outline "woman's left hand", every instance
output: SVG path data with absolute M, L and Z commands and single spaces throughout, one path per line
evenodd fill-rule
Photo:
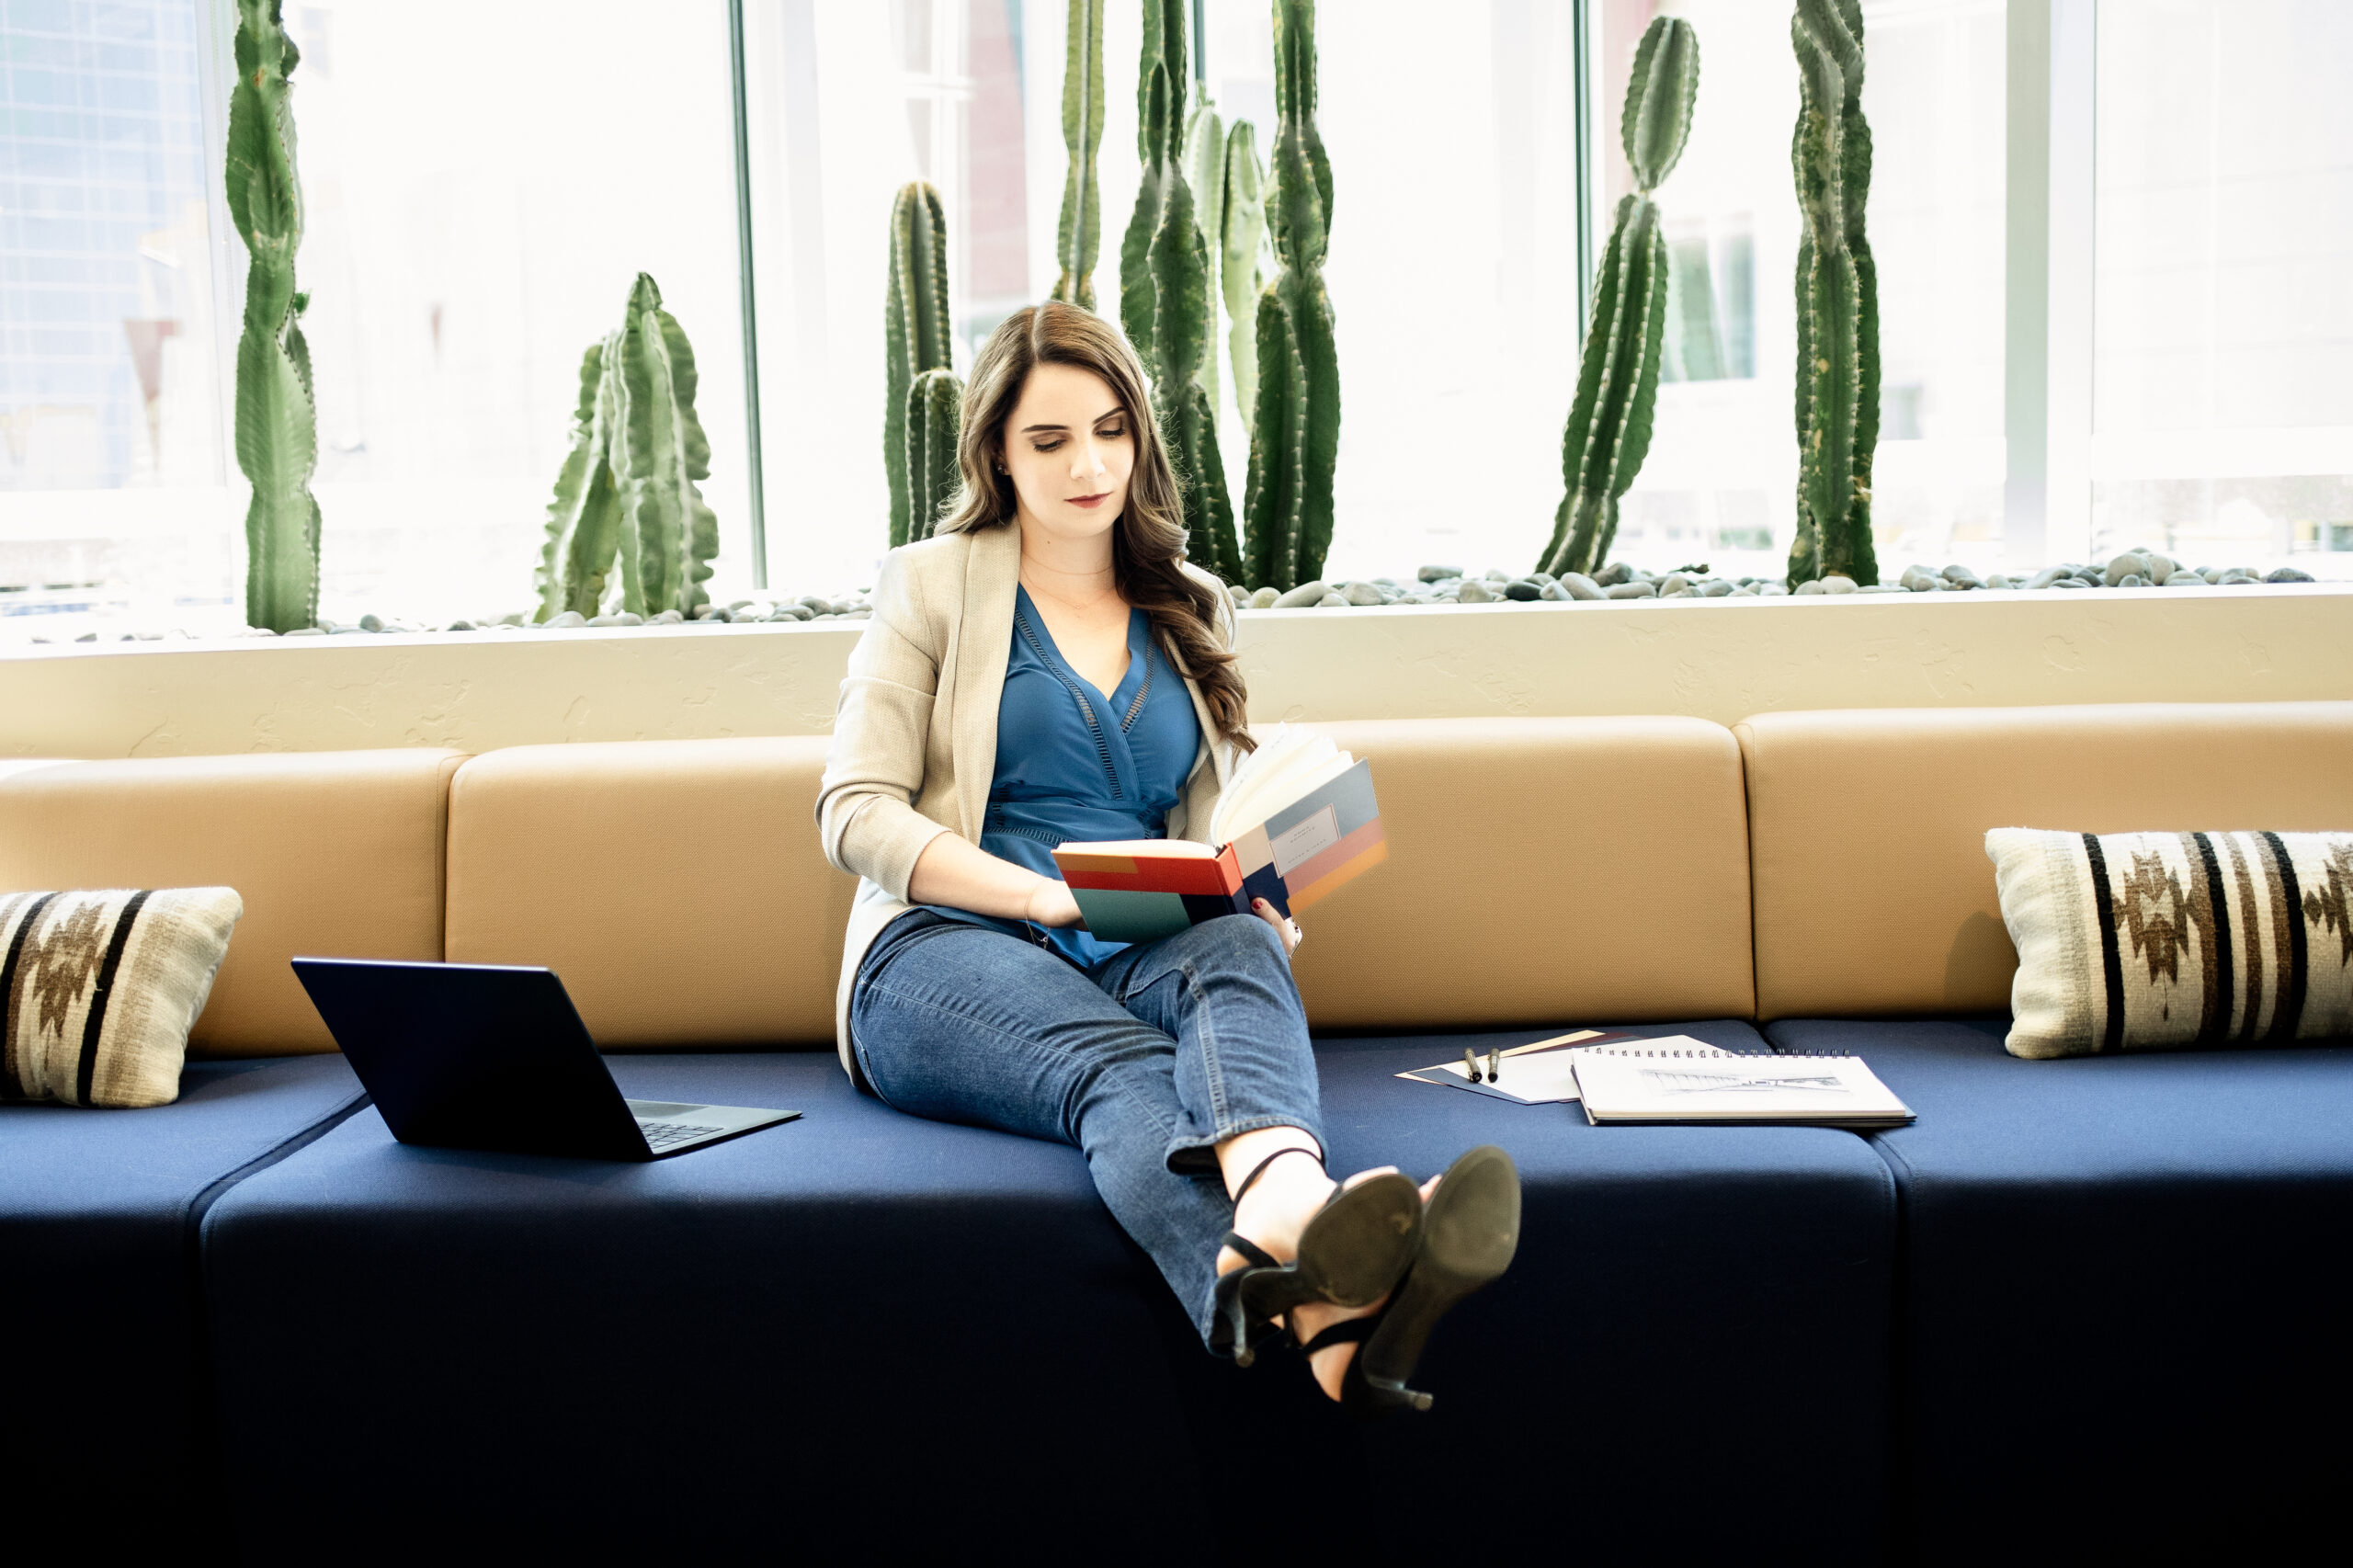
M 1257 899 L 1253 901 L 1253 913 L 1265 921 L 1275 930 L 1288 960 L 1293 954 L 1303 938 L 1303 934 L 1297 923 L 1282 915 L 1266 899 Z

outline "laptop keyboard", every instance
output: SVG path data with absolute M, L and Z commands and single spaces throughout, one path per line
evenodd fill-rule
M 639 1121 L 639 1126 L 650 1147 L 655 1151 L 723 1131 L 721 1125 L 702 1125 L 661 1121 Z

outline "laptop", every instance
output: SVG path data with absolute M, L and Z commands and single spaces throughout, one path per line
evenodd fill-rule
M 291 966 L 397 1141 L 411 1144 L 627 1161 L 663 1158 L 798 1118 L 796 1111 L 624 1098 L 556 975 L 547 968 L 296 957 Z

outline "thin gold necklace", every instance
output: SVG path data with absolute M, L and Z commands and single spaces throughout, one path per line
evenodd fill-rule
M 1019 574 L 1019 581 L 1034 595 L 1042 595 L 1066 608 L 1082 615 L 1090 614 L 1108 599 L 1119 597 L 1116 581 L 1093 599 L 1084 605 L 1044 588 L 1031 577 L 1025 566 Z

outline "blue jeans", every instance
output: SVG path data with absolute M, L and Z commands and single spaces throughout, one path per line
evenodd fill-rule
M 1216 1254 L 1233 1216 L 1212 1146 L 1243 1132 L 1274 1127 L 1299 1127 L 1323 1146 L 1316 1072 L 1302 1004 L 1279 937 L 1257 916 L 1220 916 L 1158 941 L 1128 947 L 1084 971 L 1049 950 L 1001 932 L 916 910 L 894 921 L 871 946 L 859 970 L 851 1007 L 853 1046 L 869 1085 L 893 1108 L 934 1119 L 982 1126 L 1078 1146 L 1107 1208 L 1152 1258 L 1211 1346 Z

